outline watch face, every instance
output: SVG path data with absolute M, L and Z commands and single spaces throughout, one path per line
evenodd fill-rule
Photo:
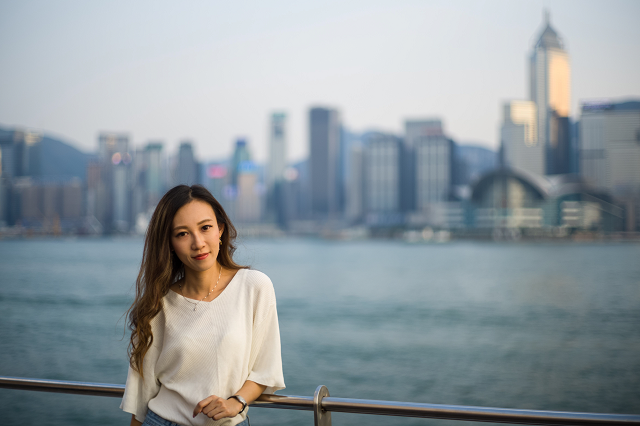
M 247 405 L 247 403 L 245 399 L 241 396 L 239 395 L 234 395 L 230 398 L 234 398 L 237 400 L 243 405 L 243 410 L 240 412 L 242 412 Z
M 234 395 L 229 398 L 234 398 L 239 401 L 242 405 L 242 408 L 238 414 L 242 413 L 246 408 L 247 406 L 246 400 L 241 396 L 239 395 Z

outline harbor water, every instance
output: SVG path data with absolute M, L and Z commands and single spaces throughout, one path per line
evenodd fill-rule
M 318 385 L 326 384 L 332 396 L 342 397 L 513 408 L 640 414 L 640 243 L 493 243 L 459 242 L 413 245 L 397 241 L 342 242 L 310 239 L 241 240 L 238 253 L 240 261 L 269 275 L 276 288 L 286 389 L 280 394 L 311 396 Z M 143 242 L 140 238 L 106 239 L 43 239 L 0 241 L 0 375 L 123 384 L 127 373 L 125 313 L 133 298 L 133 286 L 139 267 Z M 0 423 L 11 425 L 128 425 L 131 416 L 118 410 L 120 399 L 0 389 Z M 456 425 L 462 422 L 333 413 L 333 425 Z M 250 408 L 252 425 L 313 425 L 312 412 Z

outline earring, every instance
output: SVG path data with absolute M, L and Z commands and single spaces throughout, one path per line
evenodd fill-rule
M 219 240 L 219 244 L 221 247 L 222 243 L 221 239 L 219 239 Z

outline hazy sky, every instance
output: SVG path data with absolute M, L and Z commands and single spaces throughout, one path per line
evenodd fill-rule
M 314 104 L 339 108 L 346 126 L 355 131 L 374 129 L 401 133 L 405 118 L 441 117 L 449 135 L 458 141 L 473 141 L 489 147 L 497 147 L 502 101 L 528 98 L 527 62 L 532 46 L 542 29 L 543 8 L 550 9 L 552 24 L 566 43 L 572 67 L 572 116 L 578 117 L 579 99 L 640 97 L 640 1 L 542 1 L 405 1 L 345 0 L 301 1 L 0 1 L 0 125 L 40 129 L 61 137 L 87 152 L 96 149 L 98 131 L 128 132 L 135 147 L 160 139 L 172 155 L 181 139 L 190 139 L 196 143 L 196 153 L 202 160 L 229 156 L 236 136 L 246 136 L 256 160 L 266 160 L 269 114 L 274 111 L 286 111 L 289 116 L 289 156 L 292 161 L 304 157 L 308 151 L 307 122 L 308 108 Z

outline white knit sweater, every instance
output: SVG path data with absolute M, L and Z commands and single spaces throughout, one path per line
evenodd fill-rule
M 144 421 L 148 409 L 168 420 L 184 425 L 232 426 L 244 420 L 248 409 L 235 417 L 215 421 L 202 414 L 193 419 L 192 414 L 197 403 L 211 395 L 227 398 L 237 392 L 247 380 L 267 386 L 265 393 L 272 393 L 285 387 L 282 370 L 280 341 L 275 294 L 271 280 L 264 274 L 255 270 L 241 269 L 217 298 L 210 302 L 200 302 L 194 312 L 194 305 L 172 290 L 163 299 L 163 309 L 151 322 L 153 342 L 143 361 L 144 380 L 130 366 L 123 399 L 120 408 L 132 414 L 140 421 Z

